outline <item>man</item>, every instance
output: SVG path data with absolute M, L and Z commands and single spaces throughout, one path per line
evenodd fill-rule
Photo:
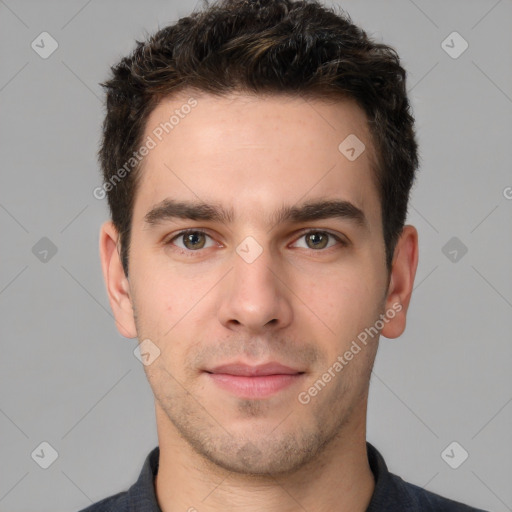
M 100 157 L 111 217 L 101 228 L 100 253 L 109 298 L 119 332 L 127 338 L 138 337 L 145 371 L 154 394 L 159 445 L 148 455 L 137 484 L 90 507 L 86 511 L 212 511 L 223 510 L 294 511 L 477 510 L 413 486 L 389 472 L 380 453 L 366 439 L 366 414 L 369 383 L 380 335 L 394 339 L 403 333 L 418 260 L 417 229 L 404 225 L 410 188 L 418 165 L 417 147 L 405 84 L 405 73 L 394 50 L 370 40 L 350 19 L 313 2 L 228 0 L 211 6 L 161 30 L 113 68 L 113 76 L 106 82 L 107 106 Z

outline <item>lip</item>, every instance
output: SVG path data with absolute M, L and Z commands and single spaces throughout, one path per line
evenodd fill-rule
M 282 391 L 301 380 L 304 374 L 301 370 L 294 369 L 276 362 L 272 362 L 262 365 L 252 366 L 240 363 L 229 364 L 218 366 L 205 372 L 207 376 L 218 386 L 222 389 L 242 398 L 263 399 Z
M 304 371 L 298 369 L 294 369 L 276 362 L 270 362 L 265 364 L 253 366 L 241 363 L 234 363 L 221 365 L 207 371 L 214 374 L 227 374 L 237 376 L 247 376 L 251 377 L 258 376 L 281 375 L 291 375 L 301 373 Z

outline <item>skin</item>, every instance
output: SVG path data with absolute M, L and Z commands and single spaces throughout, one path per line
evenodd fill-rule
M 402 308 L 382 327 L 381 334 L 392 339 L 403 333 L 418 260 L 417 230 L 406 225 L 396 247 L 390 275 L 386 267 L 380 203 L 372 169 L 373 147 L 363 111 L 349 99 L 333 103 L 282 96 L 251 96 L 236 93 L 227 97 L 186 93 L 160 102 L 147 121 L 146 136 L 192 95 L 199 104 L 146 156 L 134 206 L 128 280 L 120 263 L 118 234 L 110 220 L 102 225 L 100 239 L 101 261 L 108 294 L 119 332 L 127 338 L 150 339 L 160 350 L 160 356 L 144 368 L 154 394 L 161 462 L 154 487 L 163 512 L 194 510 L 296 511 L 365 511 L 375 487 L 366 453 L 366 411 L 370 376 L 380 337 L 374 336 L 308 404 L 299 403 L 298 394 L 308 390 L 351 345 L 352 341 L 395 305 Z M 245 399 L 218 387 L 203 369 L 237 360 L 253 365 L 274 361 L 305 371 L 292 385 L 266 398 Z M 281 207 L 319 199 L 348 201 L 364 212 L 367 222 L 365 226 L 344 217 L 295 223 L 272 223 L 271 216 Z M 144 222 L 145 214 L 167 197 L 179 200 L 212 202 L 234 210 L 232 222 L 173 219 L 151 226 Z M 355 161 L 349 161 L 337 148 L 349 134 L 355 134 L 367 148 Z M 250 264 L 235 251 L 247 236 L 253 236 L 263 252 Z M 322 230 L 338 235 L 345 245 L 330 237 L 325 248 L 307 242 L 303 229 L 313 230 L 323 241 Z M 206 230 L 190 245 L 175 233 L 187 228 Z

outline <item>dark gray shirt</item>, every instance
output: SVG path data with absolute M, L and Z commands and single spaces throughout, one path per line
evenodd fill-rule
M 406 482 L 400 477 L 389 472 L 382 455 L 370 443 L 366 441 L 369 464 L 375 478 L 375 489 L 366 512 L 394 512 L 401 511 L 414 512 L 418 511 L 455 512 L 486 512 L 440 496 L 413 484 Z M 156 497 L 154 486 L 154 478 L 158 471 L 159 457 L 159 447 L 157 446 L 149 454 L 146 459 L 137 482 L 131 486 L 128 490 L 104 499 L 79 512 L 161 512 Z

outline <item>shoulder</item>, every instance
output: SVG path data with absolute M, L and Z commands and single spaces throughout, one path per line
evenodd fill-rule
M 404 497 L 404 499 L 413 510 L 444 512 L 487 512 L 480 509 L 478 509 L 442 496 L 427 490 L 414 484 L 405 481 L 400 477 L 390 473 L 391 478 Z
M 129 510 L 127 500 L 126 502 L 127 491 L 124 491 L 103 499 L 91 505 L 86 508 L 79 511 L 80 512 L 123 512 Z
M 90 505 L 86 508 L 79 511 L 80 512 L 161 512 L 159 508 L 155 493 L 154 484 L 154 478 L 158 471 L 159 459 L 159 448 L 157 445 L 147 456 L 137 481 L 127 490 L 110 496 Z
M 366 512 L 394 512 L 404 510 L 411 512 L 486 512 L 428 491 L 417 485 L 404 481 L 401 477 L 389 471 L 382 455 L 373 445 L 367 442 L 367 450 L 369 463 L 375 479 L 375 489 L 370 503 Z

